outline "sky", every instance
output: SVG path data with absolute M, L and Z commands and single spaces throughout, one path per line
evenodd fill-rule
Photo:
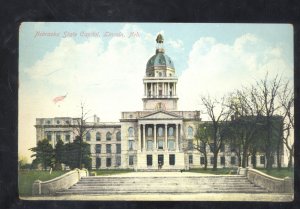
M 200 96 L 207 94 L 218 97 L 236 89 L 252 84 L 257 80 L 264 78 L 267 71 L 270 77 L 277 74 L 293 83 L 294 70 L 293 39 L 293 27 L 289 24 L 226 24 L 150 23 L 77 23 L 23 22 L 19 29 L 19 156 L 24 156 L 30 161 L 31 152 L 27 149 L 36 146 L 35 118 L 52 117 L 78 117 L 80 113 L 80 103 L 84 102 L 86 109 L 92 117 L 95 113 L 102 122 L 118 122 L 122 111 L 135 111 L 142 110 L 143 85 L 142 80 L 145 74 L 147 61 L 155 54 L 156 44 L 155 39 L 160 32 L 163 36 L 165 53 L 173 60 L 178 78 L 177 90 L 179 98 L 178 105 L 178 110 L 200 110 Z M 53 98 L 67 94 L 66 98 L 62 101 L 55 104 Z

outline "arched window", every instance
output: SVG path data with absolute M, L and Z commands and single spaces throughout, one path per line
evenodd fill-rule
M 97 132 L 96 135 L 96 141 L 101 141 L 101 136 L 100 132 Z
M 174 134 L 174 128 L 173 127 L 169 127 L 168 131 L 168 135 L 171 136 L 175 135 Z
M 134 130 L 131 126 L 128 130 L 128 133 L 129 137 L 133 137 L 134 135 Z
M 91 136 L 90 132 L 87 132 L 86 137 L 86 141 L 90 141 L 91 140 Z
M 192 127 L 188 127 L 188 137 L 193 137 L 193 128 Z
M 164 128 L 160 127 L 158 129 L 158 136 L 163 136 L 163 129 Z
M 106 136 L 106 140 L 109 141 L 111 141 L 112 135 L 110 132 L 107 132 Z
M 121 141 L 121 132 L 119 130 L 116 134 L 116 137 L 117 141 Z
M 152 128 L 153 127 L 148 127 L 147 132 L 147 136 L 152 136 L 153 135 Z

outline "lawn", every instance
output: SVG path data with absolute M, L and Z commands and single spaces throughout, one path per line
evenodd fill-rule
M 96 176 L 100 176 L 111 175 L 116 174 L 127 173 L 135 171 L 131 169 L 104 169 L 106 170 L 102 169 L 104 170 L 93 170 L 89 172 L 94 172 L 98 175 Z
M 290 177 L 292 178 L 294 174 L 294 171 L 287 168 L 283 168 L 280 170 L 276 169 L 278 168 L 272 168 L 269 173 L 265 168 L 257 168 L 257 170 L 258 170 L 272 176 L 279 178 Z M 205 170 L 202 168 L 198 168 L 196 169 L 190 169 L 188 172 L 204 173 L 209 174 L 222 175 L 226 175 L 231 173 L 233 174 L 236 174 L 237 169 L 227 168 L 219 168 L 215 171 L 210 168 L 207 168 L 207 170 Z M 231 171 L 233 170 L 234 171 L 233 173 Z
M 64 174 L 65 173 L 69 171 L 53 171 L 50 175 L 49 171 L 29 170 L 19 170 L 19 195 L 22 196 L 31 196 L 32 194 L 32 185 L 35 180 L 37 180 L 46 181 L 54 178 Z
M 290 170 L 287 168 L 281 168 L 281 170 L 276 169 L 278 168 L 272 168 L 269 173 L 265 168 L 257 168 L 257 170 L 258 170 L 272 176 L 279 178 L 289 177 L 293 178 L 294 174 L 294 169 Z

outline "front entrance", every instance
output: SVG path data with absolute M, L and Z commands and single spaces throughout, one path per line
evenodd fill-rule
M 164 163 L 164 155 L 158 155 L 158 169 L 161 169 Z

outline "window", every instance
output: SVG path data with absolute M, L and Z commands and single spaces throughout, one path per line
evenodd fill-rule
M 50 125 L 51 121 L 50 123 L 50 120 L 47 120 L 47 124 Z
M 117 156 L 116 159 L 116 165 L 118 168 L 121 164 L 121 156 Z
M 47 133 L 47 140 L 50 141 L 52 140 L 52 136 L 51 133 Z
M 60 124 L 60 121 L 58 120 L 55 122 L 58 124 Z
M 152 140 L 147 140 L 147 150 L 152 150 L 153 146 Z
M 213 166 L 214 162 L 214 157 L 210 157 L 210 164 L 212 164 Z
M 134 130 L 131 126 L 128 130 L 129 137 L 133 137 L 134 135 Z
M 101 166 L 101 158 L 97 157 L 96 160 L 96 169 L 99 169 Z
M 111 144 L 106 144 L 106 153 L 111 153 Z
M 168 140 L 168 149 L 170 150 L 174 150 L 175 148 L 175 144 L 174 140 Z
M 134 163 L 134 156 L 130 155 L 129 158 L 129 164 L 131 167 Z
M 152 155 L 147 155 L 147 166 L 152 166 L 153 162 Z
M 65 123 L 69 125 L 70 124 L 69 120 L 66 120 Z
M 225 165 L 225 157 L 223 155 L 221 158 L 220 156 L 221 165 Z
M 220 152 L 224 152 L 225 151 L 225 147 L 224 144 L 221 144 L 220 148 Z
M 164 165 L 164 155 L 158 155 L 158 165 Z
M 151 127 L 148 127 L 147 132 L 147 136 L 152 136 L 153 134 L 153 132 Z
M 265 156 L 260 156 L 260 164 L 265 164 Z
M 100 141 L 101 140 L 101 136 L 100 132 L 97 132 L 96 135 L 96 141 Z
M 101 153 L 101 144 L 96 144 L 96 153 Z
M 117 154 L 121 154 L 121 144 L 116 144 L 116 152 Z
M 159 137 L 163 136 L 163 129 L 164 128 L 160 127 L 158 129 L 158 136 L 161 136 Z
M 116 134 L 116 139 L 117 141 L 121 141 L 121 132 L 119 130 Z
M 206 150 L 206 143 L 200 142 L 200 152 L 205 152 Z
M 111 158 L 106 158 L 106 167 L 111 167 Z
M 60 134 L 56 134 L 56 142 L 60 140 L 61 140 L 61 135 Z
M 193 155 L 189 155 L 189 164 L 193 164 Z
M 158 140 L 158 149 L 163 149 L 164 143 L 164 141 L 162 140 Z
M 232 156 L 234 157 L 231 157 L 231 165 L 235 165 L 236 163 L 236 157 Z
M 90 141 L 91 140 L 91 136 L 90 132 L 87 132 L 86 137 L 86 141 Z
M 170 154 L 169 157 L 169 165 L 175 165 L 175 155 L 174 154 Z
M 200 164 L 203 165 L 205 164 L 205 158 L 204 157 L 200 157 Z
M 256 164 L 256 155 L 252 155 L 251 158 L 251 163 L 252 165 Z
M 210 152 L 214 152 L 215 148 L 214 150 L 214 143 L 210 143 Z
M 70 134 L 66 134 L 65 136 L 65 140 L 66 142 L 70 142 Z
M 106 139 L 107 141 L 111 141 L 112 135 L 109 131 L 106 135 Z
M 128 143 L 128 148 L 131 152 L 133 150 L 134 146 L 134 141 L 133 140 L 129 140 Z
M 172 127 L 171 126 L 168 130 L 168 135 L 170 136 L 174 136 L 174 128 Z
M 192 127 L 188 127 L 188 137 L 193 137 L 193 128 Z
M 193 150 L 193 140 L 188 140 L 188 150 Z

